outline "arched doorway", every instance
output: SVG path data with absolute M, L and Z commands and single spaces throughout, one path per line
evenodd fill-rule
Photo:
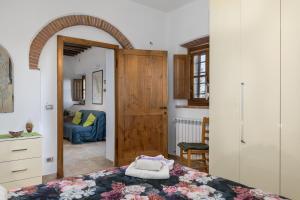
M 38 69 L 39 58 L 42 50 L 49 39 L 58 32 L 66 28 L 74 26 L 82 25 L 94 27 L 104 31 L 108 33 L 118 41 L 121 46 L 125 49 L 133 49 L 133 45 L 131 43 L 123 33 L 114 26 L 108 22 L 97 17 L 90 16 L 86 15 L 71 15 L 67 16 L 64 16 L 56 19 L 47 24 L 36 36 L 33 40 L 30 47 L 29 58 L 29 69 Z

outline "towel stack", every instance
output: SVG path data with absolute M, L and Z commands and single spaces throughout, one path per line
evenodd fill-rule
M 146 156 L 142 155 L 142 156 L 137 157 L 135 161 L 129 165 L 129 166 L 126 170 L 125 174 L 129 176 L 131 176 L 146 179 L 167 179 L 171 176 L 170 175 L 169 171 L 173 169 L 174 161 L 175 160 L 169 160 L 164 158 L 164 156 L 160 155 L 154 157 Z

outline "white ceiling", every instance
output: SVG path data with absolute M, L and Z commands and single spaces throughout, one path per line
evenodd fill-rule
M 196 0 L 130 0 L 140 4 L 156 9 L 166 12 L 169 12 L 176 9 L 181 7 L 194 1 Z

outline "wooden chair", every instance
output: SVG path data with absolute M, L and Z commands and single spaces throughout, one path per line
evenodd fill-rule
M 180 147 L 180 159 L 182 163 L 187 163 L 187 166 L 191 167 L 191 162 L 194 161 L 199 161 L 204 163 L 204 167 L 207 173 L 208 171 L 208 161 L 209 161 L 207 156 L 209 152 L 209 147 L 208 143 L 209 139 L 208 135 L 209 133 L 208 127 L 209 123 L 209 118 L 205 117 L 204 116 L 202 123 L 202 132 L 201 143 L 192 143 L 182 142 L 177 145 Z M 202 157 L 199 159 L 192 159 L 192 155 L 199 155 Z M 185 159 L 185 154 L 188 157 L 186 158 Z

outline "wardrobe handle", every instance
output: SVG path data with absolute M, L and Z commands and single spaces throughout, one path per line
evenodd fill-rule
M 246 143 L 243 136 L 241 136 L 241 143 L 246 144 Z
M 245 84 L 243 81 L 241 84 L 241 143 L 246 144 L 244 137 L 244 90 Z

